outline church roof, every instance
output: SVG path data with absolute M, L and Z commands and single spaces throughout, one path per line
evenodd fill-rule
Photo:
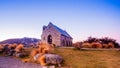
M 63 35 L 68 37 L 73 38 L 64 30 L 63 30 L 50 22 L 49 24 L 50 24 L 59 32 Z

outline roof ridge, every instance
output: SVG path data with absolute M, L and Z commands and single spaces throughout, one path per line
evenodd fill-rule
M 58 31 L 63 35 L 68 37 L 73 38 L 66 32 L 68 31 L 64 30 L 53 24 L 51 23 L 53 22 L 49 22 L 50 25 L 54 25 L 52 26 L 55 27 L 57 30 Z

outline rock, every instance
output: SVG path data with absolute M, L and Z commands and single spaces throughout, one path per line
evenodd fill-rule
M 25 56 L 25 54 L 23 53 L 19 53 L 15 54 L 16 57 L 20 57 L 21 58 Z

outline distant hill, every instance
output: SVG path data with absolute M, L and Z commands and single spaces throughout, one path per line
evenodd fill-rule
M 0 44 L 14 44 L 14 43 L 19 44 L 22 43 L 20 44 L 24 44 L 24 46 L 28 46 L 32 44 L 34 45 L 38 42 L 41 40 L 36 38 L 31 38 L 25 37 L 24 38 L 20 38 L 8 39 L 0 42 Z

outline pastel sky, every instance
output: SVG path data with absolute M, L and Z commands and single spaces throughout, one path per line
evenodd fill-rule
M 120 1 L 118 0 L 0 0 L 0 41 L 11 38 L 17 38 L 28 37 L 32 37 L 41 39 L 42 27 L 44 25 L 48 25 L 49 22 L 51 22 L 61 28 L 65 30 L 73 37 L 73 42 L 86 40 L 89 36 L 100 38 L 103 37 L 109 37 L 115 39 L 119 42 L 120 42 Z

